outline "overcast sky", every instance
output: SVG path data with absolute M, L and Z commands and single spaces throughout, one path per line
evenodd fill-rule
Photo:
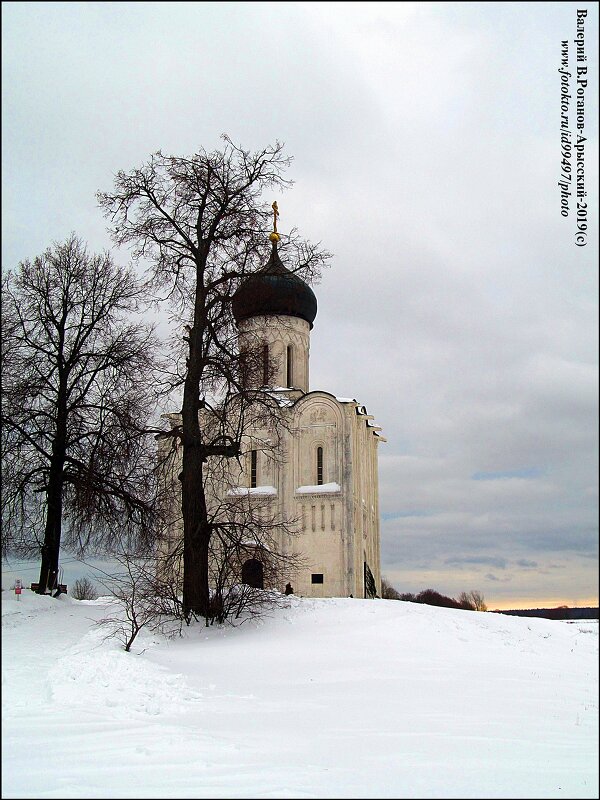
M 3 270 L 75 231 L 96 251 L 112 246 L 94 193 L 111 188 L 114 172 L 139 166 L 155 151 L 184 156 L 219 146 L 221 132 L 251 150 L 280 139 L 293 159 L 293 189 L 278 197 L 281 232 L 294 228 L 334 253 L 332 264 L 315 290 L 320 305 L 311 340 L 311 388 L 357 398 L 374 415 L 388 441 L 379 448 L 383 572 L 401 592 L 433 588 L 447 595 L 479 588 L 491 608 L 553 604 L 598 604 L 598 317 L 598 17 L 596 4 L 548 3 L 2 3 L 2 7 L 3 173 Z M 577 247 L 575 203 L 564 219 L 560 203 L 560 41 L 568 40 L 574 70 L 577 7 L 588 11 L 584 29 L 589 81 L 585 94 L 585 179 L 588 207 L 587 246 Z M 573 112 L 568 122 L 573 138 L 577 131 Z

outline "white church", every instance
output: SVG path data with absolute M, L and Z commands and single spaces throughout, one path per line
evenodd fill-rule
M 238 581 L 262 588 L 271 588 L 309 597 L 373 597 L 381 593 L 378 481 L 378 444 L 385 440 L 365 406 L 351 398 L 337 397 L 324 390 L 310 388 L 310 335 L 317 312 L 317 300 L 310 286 L 283 265 L 277 249 L 279 238 L 275 225 L 271 238 L 272 252 L 266 265 L 242 283 L 233 297 L 232 310 L 237 326 L 240 352 L 260 341 L 264 360 L 264 375 L 255 376 L 255 384 L 276 401 L 282 420 L 277 440 L 279 459 L 262 446 L 269 434 L 260 425 L 243 431 L 242 443 L 243 455 L 234 472 L 215 492 L 246 503 L 259 502 L 275 522 L 282 520 L 280 540 L 274 544 L 282 554 L 292 546 L 303 565 L 288 574 L 277 572 L 276 585 L 270 585 L 268 568 L 263 569 L 260 553 L 255 550 L 239 566 Z M 294 526 L 293 545 L 289 541 L 290 519 Z

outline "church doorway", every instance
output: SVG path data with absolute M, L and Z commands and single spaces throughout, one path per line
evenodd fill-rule
M 248 559 L 242 566 L 242 583 L 246 584 L 254 588 L 262 589 L 264 588 L 263 567 L 262 563 L 256 559 Z

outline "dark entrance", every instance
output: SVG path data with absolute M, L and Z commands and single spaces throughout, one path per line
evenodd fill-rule
M 242 565 L 242 582 L 254 588 L 262 589 L 264 588 L 263 577 L 263 566 L 261 562 L 255 559 L 249 559 Z
M 364 560 L 364 598 L 373 598 L 377 597 L 377 591 L 374 577 L 369 567 L 368 563 Z

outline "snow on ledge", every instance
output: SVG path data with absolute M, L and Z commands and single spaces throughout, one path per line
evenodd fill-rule
M 336 397 L 336 400 L 341 403 L 357 403 L 357 400 L 353 398 L 341 397 Z
M 232 488 L 227 491 L 227 496 L 244 496 L 251 495 L 276 496 L 277 492 L 276 488 L 272 486 L 259 486 L 257 487 L 236 487 Z
M 265 393 L 275 400 L 281 408 L 294 406 L 294 401 L 289 396 L 289 392 L 297 391 L 293 388 L 275 387 L 266 389 Z
M 342 491 L 340 486 L 336 481 L 319 485 L 311 485 L 301 486 L 296 489 L 296 494 L 328 493 L 336 493 Z

